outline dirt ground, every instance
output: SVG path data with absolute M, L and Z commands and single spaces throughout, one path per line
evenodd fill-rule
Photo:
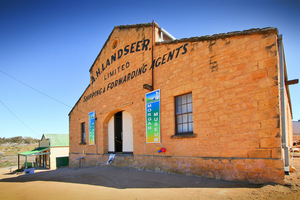
M 201 178 L 194 176 L 187 176 L 175 174 L 168 174 L 130 169 L 108 167 L 86 168 L 73 169 L 67 168 L 63 168 L 56 170 L 36 170 L 34 174 L 20 175 L 10 173 L 10 168 L 0 168 L 0 200 L 20 199 L 24 200 L 31 199 L 53 199 L 57 200 L 62 199 L 66 200 L 85 199 L 91 200 L 96 199 L 106 200 L 117 199 L 135 200 L 146 199 L 158 199 L 167 200 L 182 199 L 186 200 L 191 199 L 199 199 L 203 200 L 210 199 L 257 199 L 261 200 L 272 199 L 300 199 L 300 158 L 295 158 L 291 163 L 297 170 L 286 178 L 285 185 L 258 185 L 246 183 L 225 181 Z

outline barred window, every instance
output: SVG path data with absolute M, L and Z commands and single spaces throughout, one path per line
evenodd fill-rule
M 176 110 L 175 114 L 176 126 L 176 133 L 177 135 L 184 134 L 192 134 L 193 132 L 193 112 L 192 97 L 192 93 L 187 93 L 189 94 L 182 95 L 175 97 L 175 106 Z

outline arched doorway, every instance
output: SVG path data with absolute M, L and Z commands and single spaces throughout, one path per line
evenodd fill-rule
M 132 118 L 131 114 L 125 111 L 122 111 L 117 113 L 109 120 L 108 125 L 108 152 L 111 153 L 132 153 L 133 151 L 133 133 Z

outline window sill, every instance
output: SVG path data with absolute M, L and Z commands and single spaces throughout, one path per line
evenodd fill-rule
M 133 152 L 109 152 L 105 155 L 113 154 L 122 156 L 123 155 L 133 155 Z
M 178 135 L 180 134 L 176 135 L 172 135 L 171 138 L 174 139 L 190 138 L 194 138 L 197 137 L 197 134 L 192 134 L 194 133 L 190 134 L 182 134 Z
M 85 141 L 84 143 L 79 143 L 79 145 L 86 145 Z

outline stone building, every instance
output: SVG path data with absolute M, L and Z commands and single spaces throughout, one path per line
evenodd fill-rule
M 105 165 L 110 154 L 116 154 L 111 165 L 178 173 L 199 175 L 204 177 L 228 180 L 246 181 L 259 183 L 268 182 L 283 182 L 285 173 L 289 173 L 289 148 L 292 144 L 292 118 L 288 85 L 295 82 L 287 79 L 282 40 L 276 28 L 255 29 L 193 38 L 177 39 L 154 23 L 116 26 L 113 30 L 90 69 L 90 83 L 69 114 L 70 154 L 70 166 L 98 166 Z

